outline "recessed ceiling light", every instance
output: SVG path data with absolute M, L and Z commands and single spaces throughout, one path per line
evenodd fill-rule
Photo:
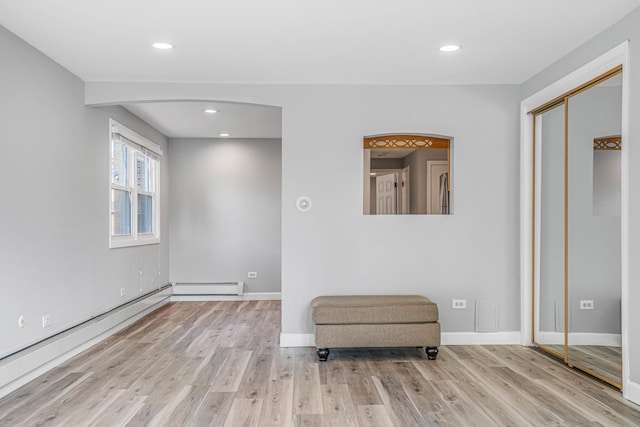
M 202 111 L 205 113 L 210 114 L 214 114 L 219 112 L 219 110 L 211 108 L 207 108 Z
M 230 133 L 220 133 L 219 136 L 224 137 L 229 137 L 230 135 Z
M 454 52 L 460 49 L 462 47 L 459 45 L 447 45 L 440 47 L 439 51 L 440 50 L 442 52 Z
M 166 42 L 156 42 L 152 44 L 152 47 L 157 48 L 155 49 L 166 50 L 172 49 L 175 47 L 171 44 Z

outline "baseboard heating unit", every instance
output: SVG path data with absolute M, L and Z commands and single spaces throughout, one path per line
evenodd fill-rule
M 80 322 L 15 352 L 0 358 L 0 398 L 43 373 L 95 344 L 169 302 L 172 290 L 170 283 L 111 309 Z
M 210 296 L 219 295 L 242 296 L 244 295 L 244 282 L 241 281 L 237 282 L 211 282 L 193 283 L 179 282 L 173 283 L 173 296 Z

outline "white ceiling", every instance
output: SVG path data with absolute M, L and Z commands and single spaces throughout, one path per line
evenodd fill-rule
M 519 84 L 608 27 L 640 5 L 640 0 L 325 0 L 95 0 L 0 0 L 0 24 L 8 29 L 86 81 L 259 83 L 416 84 Z M 448 43 L 460 43 L 463 47 L 458 53 L 442 54 L 437 47 Z M 159 51 L 149 47 L 153 41 L 167 41 L 176 45 L 172 51 Z M 153 115 L 155 106 L 130 106 Z M 179 132 L 178 126 L 168 122 L 167 133 Z M 166 105 L 158 107 L 158 113 L 166 114 Z
M 200 102 L 157 102 L 155 103 L 140 103 L 124 105 L 124 107 L 170 138 L 203 138 L 218 137 L 220 133 L 229 133 L 231 138 L 281 138 L 281 108 L 277 107 L 226 103 Z M 214 114 L 203 113 L 204 108 L 213 108 L 219 112 Z

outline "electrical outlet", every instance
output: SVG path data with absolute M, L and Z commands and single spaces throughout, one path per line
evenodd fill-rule
M 465 309 L 467 308 L 466 299 L 452 299 L 452 301 L 451 305 L 452 309 Z
M 42 327 L 45 328 L 51 326 L 51 315 L 49 314 L 45 314 L 47 315 L 43 315 L 42 320 Z
M 120 296 L 123 297 L 126 295 L 126 288 L 121 288 L 120 291 Z
M 580 310 L 592 310 L 595 308 L 594 301 L 592 300 L 580 300 Z
M 258 273 L 256 272 L 248 272 L 248 278 L 253 279 L 257 278 L 258 277 Z

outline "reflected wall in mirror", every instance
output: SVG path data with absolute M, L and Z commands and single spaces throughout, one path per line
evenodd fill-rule
M 364 141 L 363 212 L 367 215 L 438 214 L 452 214 L 452 195 L 451 152 L 452 138 L 425 134 L 386 134 L 365 137 Z
M 621 134 L 622 118 L 622 75 L 619 74 L 567 99 L 567 144 L 568 172 L 567 191 L 568 195 L 567 216 L 568 284 L 569 322 L 567 361 L 616 384 L 621 384 L 621 197 L 621 140 L 614 137 Z
M 618 67 L 531 112 L 534 122 L 534 280 L 533 299 L 534 321 L 533 340 L 535 345 L 561 358 L 567 363 L 618 387 L 622 385 L 621 366 L 621 259 L 621 152 L 625 144 L 620 138 L 622 123 L 622 68 Z

